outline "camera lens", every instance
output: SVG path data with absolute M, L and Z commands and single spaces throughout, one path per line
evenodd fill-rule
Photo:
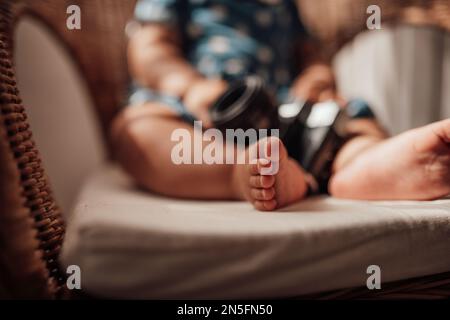
M 210 110 L 211 119 L 215 127 L 223 131 L 227 129 L 248 129 L 277 128 L 278 124 L 277 109 L 273 99 L 264 88 L 264 82 L 258 77 L 251 76 L 232 84 L 228 90 L 220 97 Z

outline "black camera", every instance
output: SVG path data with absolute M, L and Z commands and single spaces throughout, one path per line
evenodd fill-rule
M 331 100 L 326 102 L 314 103 L 307 101 L 295 101 L 277 106 L 273 98 L 265 88 L 263 81 L 257 77 L 249 77 L 230 85 L 229 89 L 219 98 L 210 110 L 210 115 L 215 127 L 223 131 L 228 129 L 280 129 L 280 137 L 287 149 L 290 157 L 296 160 L 313 178 L 310 187 L 316 192 L 326 192 L 329 178 L 331 175 L 332 163 L 338 151 L 345 141 L 345 125 L 349 118 L 345 109 L 336 102 Z

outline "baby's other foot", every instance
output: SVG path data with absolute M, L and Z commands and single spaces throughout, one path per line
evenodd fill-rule
M 262 211 L 271 211 L 288 205 L 304 197 L 307 190 L 304 173 L 298 164 L 293 160 L 289 158 L 286 150 L 280 139 L 273 137 L 269 137 L 260 140 L 246 150 L 247 153 L 258 155 L 257 160 L 253 163 L 242 165 L 236 165 L 234 177 L 236 183 L 237 189 L 245 199 L 252 203 L 255 208 Z M 276 157 L 275 153 L 279 154 Z
M 335 175 L 330 182 L 331 193 L 335 196 L 345 198 L 376 200 L 428 200 L 440 198 L 450 194 L 450 118 L 420 128 L 414 129 L 382 142 L 366 151 Z

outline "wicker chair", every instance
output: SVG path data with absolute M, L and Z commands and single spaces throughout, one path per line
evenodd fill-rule
M 0 298 L 60 299 L 71 296 L 65 286 L 65 274 L 58 264 L 58 256 L 64 236 L 64 222 L 54 198 L 27 121 L 27 116 L 16 85 L 12 56 L 14 26 L 21 16 L 27 14 L 35 16 L 46 24 L 62 41 L 77 63 L 87 83 L 96 106 L 97 115 L 104 132 L 122 103 L 127 80 L 125 53 L 124 25 L 131 16 L 135 1 L 111 0 L 74 0 L 70 1 L 54 0 L 2 0 L 0 4 L 0 215 Z M 302 0 L 301 4 L 306 22 L 327 45 L 326 50 L 330 55 L 363 28 L 365 21 L 347 17 L 364 17 L 367 0 L 355 1 L 348 5 L 349 0 L 331 0 L 311 2 Z M 389 284 L 381 291 L 374 293 L 364 289 L 352 289 L 311 296 L 306 298 L 330 299 L 365 298 L 437 298 L 450 297 L 450 273 Z M 387 11 L 386 20 L 433 24 L 450 30 L 450 6 L 448 1 L 399 1 L 394 5 L 388 5 L 388 0 L 370 1 L 378 4 Z M 68 32 L 65 23 L 67 6 L 74 3 L 83 8 L 83 32 Z M 346 5 L 350 8 L 345 16 L 337 16 L 335 6 Z M 310 18 L 320 11 L 323 23 Z

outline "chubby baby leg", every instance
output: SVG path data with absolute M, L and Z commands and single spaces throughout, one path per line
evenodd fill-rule
M 392 138 L 385 140 L 366 150 L 334 175 L 330 182 L 331 193 L 336 197 L 357 199 L 380 200 L 426 200 L 440 198 L 450 194 L 450 119 L 448 119 L 419 128 L 411 130 Z

